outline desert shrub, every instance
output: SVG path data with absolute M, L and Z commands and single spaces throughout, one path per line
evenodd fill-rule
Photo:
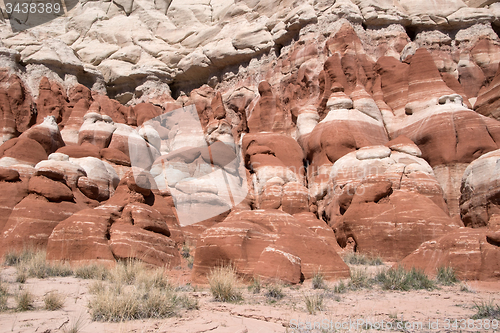
M 348 264 L 355 265 L 365 265 L 376 266 L 383 265 L 383 261 L 382 260 L 379 256 L 375 257 L 370 257 L 363 254 L 360 254 L 355 252 L 353 253 L 347 253 L 347 254 L 343 256 L 343 260 Z
M 439 267 L 437 273 L 436 279 L 438 283 L 448 286 L 456 283 L 459 282 L 458 277 L 457 279 L 455 271 L 453 267 Z
M 34 277 L 42 279 L 51 276 L 69 276 L 73 274 L 73 272 L 69 265 L 64 263 L 47 263 L 46 258 L 46 251 L 40 251 L 34 252 L 29 250 L 25 250 L 20 253 L 16 253 L 14 252 L 6 256 L 8 262 L 16 267 L 17 273 L 16 282 L 24 283 L 28 277 Z
M 235 270 L 232 266 L 219 266 L 212 269 L 208 277 L 209 286 L 212 294 L 216 300 L 226 302 L 231 302 L 238 301 L 242 299 L 241 293 L 237 289 L 238 279 Z
M 323 274 L 319 271 L 315 272 L 312 279 L 312 288 L 315 289 L 327 289 L 326 283 L 325 283 Z
M 8 291 L 8 287 L 4 284 L 2 280 L 0 280 L 0 312 L 7 310 Z
M 278 283 L 274 283 L 266 286 L 266 291 L 265 295 L 269 298 L 276 300 L 281 300 L 285 295 L 284 296 L 282 285 Z
M 193 298 L 186 295 L 179 295 L 181 296 L 176 296 L 176 303 L 178 303 L 180 307 L 185 309 L 190 310 L 199 309 L 198 299 Z
M 309 314 L 313 315 L 317 312 L 315 311 L 319 311 L 323 310 L 323 295 L 314 294 L 312 295 L 304 295 L 304 299 L 306 306 L 306 308 L 309 313 Z
M 434 288 L 434 284 L 427 276 L 423 271 L 413 268 L 407 271 L 402 267 L 400 266 L 396 268 L 382 271 L 377 275 L 376 280 L 380 282 L 383 289 L 388 290 L 397 290 L 406 291 L 414 289 L 425 289 L 430 290 Z
M 28 278 L 29 277 L 28 274 L 27 268 L 23 266 L 18 266 L 16 269 L 16 282 L 18 282 L 24 284 Z
M 79 314 L 81 315 L 77 318 L 72 318 L 68 325 L 63 327 L 63 332 L 66 333 L 77 333 L 81 331 L 86 324 L 86 321 L 83 314 Z
M 193 309 L 199 308 L 197 301 L 185 295 L 178 295 L 166 276 L 163 269 L 148 270 L 142 263 L 127 262 L 116 266 L 110 273 L 110 281 L 97 281 L 89 287 L 89 291 L 93 296 L 88 305 L 89 310 L 92 320 L 116 322 L 127 320 L 151 318 L 167 318 L 175 315 L 180 308 Z
M 175 315 L 176 305 L 175 295 L 169 290 L 152 289 L 150 290 L 136 288 L 136 286 L 129 286 L 119 292 L 111 286 L 107 286 L 97 291 L 89 302 L 88 306 L 92 320 L 97 321 L 105 321 L 118 322 L 128 320 L 150 318 L 163 318 Z
M 371 279 L 366 270 L 367 269 L 357 269 L 353 268 L 355 269 L 351 269 L 351 278 L 348 284 L 348 288 L 352 290 L 358 290 L 356 289 L 366 288 L 370 287 L 373 283 L 372 279 Z
M 163 268 L 157 268 L 152 270 L 147 269 L 143 269 L 143 270 L 136 273 L 135 278 L 135 285 L 148 290 L 156 288 L 173 290 L 174 288 L 170 283 L 167 277 Z
M 259 277 L 255 277 L 252 279 L 252 283 L 249 287 L 248 285 L 248 290 L 253 292 L 255 294 L 261 293 L 260 292 L 262 288 L 261 282 Z
M 22 251 L 10 251 L 6 253 L 4 257 L 4 261 L 7 266 L 15 266 L 21 263 L 21 262 L 25 262 L 29 260 L 34 254 L 34 250 L 26 249 Z
M 64 296 L 56 291 L 52 291 L 48 293 L 47 293 L 44 298 L 45 309 L 51 311 L 53 311 L 58 310 L 62 308 L 64 304 Z
M 487 301 L 482 301 L 479 303 L 474 303 L 473 309 L 477 311 L 476 312 L 472 317 L 472 319 L 478 319 L 487 318 L 500 320 L 500 307 L 498 304 L 494 304 L 492 299 L 491 301 L 485 302 Z
M 21 290 L 16 294 L 15 298 L 16 302 L 16 310 L 19 311 L 28 311 L 34 309 L 34 297 L 32 293 L 28 290 Z
M 345 284 L 343 280 L 341 280 L 334 286 L 333 291 L 335 293 L 344 293 L 346 292 L 348 288 L 346 284 Z
M 119 262 L 110 270 L 108 279 L 112 282 L 120 284 L 131 285 L 135 283 L 136 278 L 139 274 L 147 269 L 143 263 L 137 260 L 127 259 L 129 260 Z
M 87 279 L 104 280 L 108 278 L 109 274 L 109 270 L 105 266 L 96 264 L 89 264 L 91 265 L 87 265 L 81 266 L 75 269 L 74 273 L 76 278 Z
M 460 285 L 460 291 L 463 292 L 475 293 L 475 291 L 471 288 L 469 284 L 466 283 L 468 282 L 461 282 Z

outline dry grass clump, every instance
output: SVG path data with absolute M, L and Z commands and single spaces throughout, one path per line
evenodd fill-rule
M 352 269 L 351 270 L 351 279 L 349 282 L 347 287 L 352 290 L 357 290 L 363 288 L 368 288 L 372 286 L 374 281 L 371 278 L 368 273 L 366 269 L 358 269 L 354 268 Z
M 7 310 L 8 291 L 8 287 L 4 284 L 2 280 L 0 278 L 0 312 Z
M 312 285 L 313 289 L 327 289 L 327 286 L 324 280 L 324 277 L 322 273 L 318 270 L 318 271 L 314 273 L 312 280 Z
M 95 264 L 91 264 L 89 265 L 81 266 L 75 269 L 74 271 L 75 277 L 83 279 L 105 280 L 108 277 L 109 273 L 109 269 L 106 267 L 102 265 Z
M 238 301 L 242 299 L 242 295 L 237 289 L 238 279 L 234 267 L 230 266 L 218 266 L 211 270 L 210 274 L 208 278 L 211 293 L 217 301 L 230 302 L 234 302 Z
M 498 304 L 494 304 L 493 300 L 491 300 L 487 302 L 482 300 L 479 304 L 475 302 L 473 308 L 476 312 L 472 317 L 472 319 L 478 319 L 487 318 L 499 320 L 500 318 L 500 307 Z
M 314 294 L 309 296 L 305 295 L 304 294 L 304 299 L 306 306 L 306 308 L 309 313 L 309 314 L 314 315 L 316 314 L 316 311 L 322 311 L 323 309 L 323 295 L 321 294 Z
M 48 293 L 47 293 L 44 298 L 45 309 L 51 311 L 55 311 L 60 309 L 63 307 L 65 299 L 64 295 L 61 294 L 56 291 L 52 291 Z
M 69 276 L 74 274 L 68 264 L 60 263 L 47 263 L 46 258 L 46 251 L 35 251 L 27 249 L 20 252 L 10 252 L 5 255 L 5 263 L 8 265 L 15 266 L 17 270 L 16 282 L 24 283 L 29 277 L 34 277 L 42 279 L 47 277 L 56 276 Z
M 21 290 L 16 294 L 15 298 L 16 304 L 16 311 L 22 312 L 25 311 L 33 310 L 34 308 L 34 301 L 35 299 L 33 294 L 28 290 Z
M 86 322 L 85 318 L 83 314 L 80 314 L 78 318 L 72 318 L 68 326 L 64 326 L 63 328 L 63 332 L 66 333 L 77 333 L 81 331 L 86 324 Z
M 281 299 L 285 297 L 282 284 L 277 283 L 273 283 L 266 286 L 266 291 L 265 295 L 269 298 L 275 301 L 281 300 Z
M 355 265 L 363 265 L 376 266 L 383 265 L 383 261 L 380 256 L 374 257 L 367 256 L 365 255 L 354 252 L 352 253 L 348 253 L 345 255 L 343 257 L 344 262 L 348 264 Z
M 455 284 L 455 283 L 459 282 L 459 280 L 456 275 L 456 273 L 453 267 L 439 267 L 438 269 L 436 278 L 437 282 L 443 285 L 448 286 Z
M 259 277 L 254 277 L 250 286 L 248 286 L 248 290 L 255 294 L 259 294 L 262 288 L 262 285 Z
M 413 268 L 409 270 L 405 270 L 403 267 L 399 266 L 399 267 L 385 271 L 380 272 L 375 279 L 382 284 L 382 289 L 389 290 L 397 290 L 406 291 L 414 289 L 425 289 L 430 290 L 434 289 L 434 282 L 428 278 L 423 271 Z
M 174 316 L 180 308 L 195 309 L 199 306 L 197 301 L 185 295 L 179 296 L 166 277 L 163 269 L 149 270 L 141 262 L 130 261 L 125 263 L 120 263 L 109 273 L 109 281 L 98 281 L 92 285 L 89 290 L 94 295 L 88 305 L 92 320 L 118 322 L 126 320 L 153 318 L 164 318 Z

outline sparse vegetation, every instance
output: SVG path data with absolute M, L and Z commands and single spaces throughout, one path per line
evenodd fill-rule
M 261 282 L 259 277 L 254 277 L 250 286 L 248 286 L 248 290 L 253 292 L 255 294 L 261 293 L 260 292 L 262 288 Z
M 376 266 L 383 265 L 383 261 L 382 260 L 379 256 L 375 257 L 370 257 L 363 254 L 358 254 L 360 253 L 352 252 L 354 253 L 349 253 L 343 256 L 343 259 L 345 263 L 353 265 L 363 265 Z
M 228 302 L 233 302 L 238 301 L 242 299 L 242 295 L 237 289 L 238 279 L 235 270 L 232 266 L 218 266 L 211 270 L 208 280 L 210 286 L 210 290 L 215 299 L 219 301 Z
M 348 288 L 352 290 L 358 290 L 356 289 L 366 288 L 370 287 L 373 283 L 373 281 L 368 274 L 366 269 L 353 268 L 352 270 L 351 268 L 351 279 L 348 284 Z
M 188 264 L 188 268 L 192 269 L 194 261 L 194 256 L 191 255 L 190 251 L 190 247 L 188 243 L 184 243 L 182 247 L 181 252 L 182 257 L 186 259 Z
M 47 263 L 46 258 L 46 252 L 44 251 L 23 250 L 22 252 L 10 252 L 5 255 L 5 261 L 7 265 L 14 266 L 16 267 L 17 273 L 16 282 L 25 283 L 28 277 L 35 277 L 41 279 L 52 276 L 68 276 L 73 275 L 72 269 L 66 263 Z
M 341 280 L 334 286 L 333 291 L 335 293 L 344 293 L 348 290 L 347 285 L 343 282 L 345 281 Z
M 129 260 L 123 261 L 118 262 L 113 269 L 110 270 L 108 279 L 112 282 L 119 285 L 132 285 L 135 281 L 138 274 L 145 269 L 145 265 L 142 262 L 130 259 Z
M 104 280 L 108 277 L 109 271 L 106 267 L 101 265 L 95 264 L 91 264 L 89 265 L 81 266 L 75 269 L 74 273 L 76 278 L 87 279 Z
M 83 314 L 79 314 L 81 315 L 78 318 L 74 319 L 74 318 L 70 321 L 69 325 L 64 327 L 63 330 L 64 333 L 77 333 L 85 326 L 86 322 L 85 318 L 84 318 Z
M 25 250 L 18 252 L 20 251 L 10 251 L 6 253 L 4 257 L 4 261 L 7 266 L 15 266 L 21 263 L 22 262 L 27 262 L 33 255 L 34 251 L 29 249 L 25 249 Z
M 185 295 L 178 296 L 166 277 L 163 269 L 149 270 L 140 262 L 131 261 L 119 264 L 109 273 L 110 282 L 97 281 L 89 289 L 94 295 L 88 305 L 92 319 L 96 321 L 105 321 L 118 322 L 126 320 L 152 318 L 164 318 L 174 316 L 179 308 L 194 309 L 198 307 L 197 301 Z
M 455 271 L 453 267 L 439 267 L 438 269 L 436 278 L 437 282 L 443 285 L 448 286 L 452 285 L 460 281 L 458 279 L 456 276 Z
M 472 317 L 472 319 L 478 319 L 487 318 L 500 320 L 500 307 L 498 304 L 494 304 L 493 300 L 491 300 L 487 302 L 486 301 L 482 301 L 479 303 L 474 303 L 473 309 L 477 311 L 476 312 Z
M 427 276 L 424 272 L 413 268 L 407 271 L 403 267 L 399 266 L 398 268 L 382 271 L 376 276 L 376 280 L 381 283 L 384 290 L 397 290 L 406 291 L 414 289 L 425 289 L 430 290 L 434 288 L 434 283 Z
M 312 285 L 313 289 L 327 289 L 327 286 L 324 280 L 324 277 L 320 270 L 318 270 L 313 276 L 312 281 Z
M 0 312 L 5 311 L 7 308 L 8 293 L 8 289 L 6 285 L 4 284 L 2 280 L 0 280 Z
M 22 311 L 26 311 L 33 310 L 34 308 L 34 297 L 32 293 L 28 290 L 21 290 L 16 294 L 15 298 L 16 302 L 16 310 L 21 312 Z
M 181 295 L 176 297 L 176 301 L 179 303 L 180 307 L 189 310 L 199 309 L 199 305 L 197 300 L 186 295 Z
M 466 283 L 468 282 L 461 282 L 460 285 L 460 291 L 463 292 L 475 293 L 475 291 Z
M 62 308 L 64 304 L 64 295 L 61 294 L 56 291 L 52 291 L 48 293 L 47 293 L 44 298 L 45 309 L 51 311 L 53 311 L 58 310 Z
M 276 301 L 281 300 L 285 295 L 284 296 L 282 285 L 278 283 L 274 283 L 266 286 L 266 290 L 267 290 L 265 294 L 267 297 Z
M 323 309 L 323 295 L 318 294 L 308 295 L 304 295 L 304 299 L 306 306 L 306 308 L 310 315 L 315 315 L 317 310 L 318 311 L 324 310 Z

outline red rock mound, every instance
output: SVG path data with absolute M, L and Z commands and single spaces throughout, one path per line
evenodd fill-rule
M 437 239 L 423 243 L 419 248 L 402 260 L 401 264 L 407 267 L 415 267 L 423 270 L 430 275 L 435 275 L 439 267 L 453 267 L 455 270 L 459 279 L 464 280 L 498 280 L 500 276 L 500 238 L 498 232 L 494 232 L 486 228 L 477 229 L 461 228 Z
M 193 280 L 203 282 L 212 267 L 231 263 L 235 266 L 238 273 L 247 277 L 257 276 L 266 279 L 278 279 L 287 283 L 296 284 L 305 279 L 311 278 L 319 269 L 329 279 L 345 278 L 349 276 L 349 269 L 332 247 L 315 233 L 304 226 L 292 216 L 277 210 L 256 210 L 231 213 L 224 222 L 219 223 L 202 233 L 197 243 L 192 275 Z

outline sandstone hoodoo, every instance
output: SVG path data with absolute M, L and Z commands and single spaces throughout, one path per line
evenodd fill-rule
M 67 15 L 29 29 L 12 29 L 8 20 L 0 19 L 0 255 L 30 247 L 46 250 L 48 260 L 79 264 L 135 259 L 172 269 L 185 263 L 181 256 L 193 256 L 192 281 L 203 283 L 214 266 L 232 264 L 239 276 L 295 284 L 310 278 L 320 270 L 327 280 L 349 277 L 349 268 L 339 256 L 352 251 L 423 269 L 433 275 L 440 266 L 453 266 L 463 279 L 498 280 L 500 213 L 498 195 L 500 133 L 498 88 L 500 80 L 500 3 L 496 1 L 425 0 L 251 1 L 98 1 L 79 2 Z M 196 249 L 187 255 L 182 246 Z

